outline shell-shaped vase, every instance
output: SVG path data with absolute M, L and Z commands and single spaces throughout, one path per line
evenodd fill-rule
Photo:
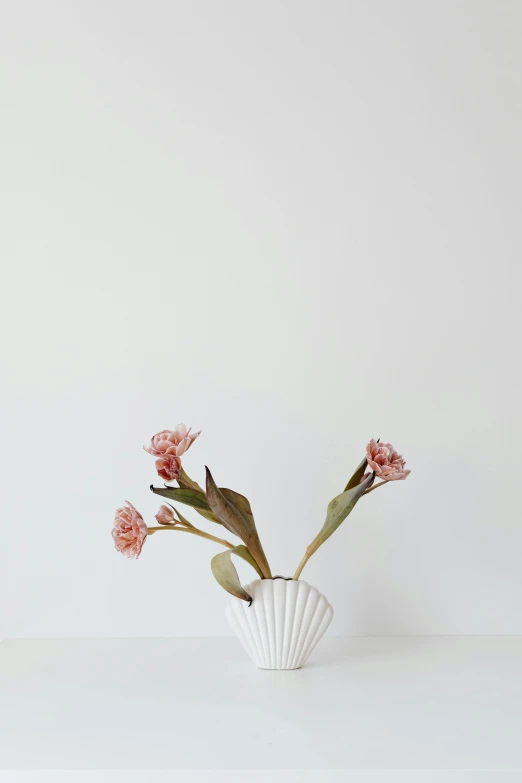
M 300 668 L 323 636 L 333 617 L 333 609 L 326 598 L 314 587 L 302 580 L 275 578 L 254 581 L 244 588 L 253 598 L 251 605 L 233 596 L 226 610 L 226 615 L 234 631 L 251 659 L 259 668 L 283 670 Z

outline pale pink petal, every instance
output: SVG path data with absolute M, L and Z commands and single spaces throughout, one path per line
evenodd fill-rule
M 378 443 L 373 439 L 367 444 L 366 451 L 368 464 L 377 475 L 384 480 L 403 480 L 409 475 L 410 471 L 405 469 L 405 461 L 402 456 L 398 453 L 390 443 Z
M 191 443 L 190 437 L 186 437 L 180 441 L 176 448 L 176 455 L 179 457 L 183 455 L 187 450 L 190 447 Z
M 157 460 L 155 465 L 158 475 L 166 481 L 172 481 L 178 478 L 179 476 L 181 465 L 181 461 L 177 456 L 169 454 Z
M 175 524 L 175 519 L 173 511 L 168 505 L 162 504 L 159 509 L 155 516 L 155 517 L 159 524 L 164 525 L 171 525 Z
M 148 529 L 141 515 L 132 504 L 126 501 L 127 505 L 121 508 L 116 511 L 112 536 L 117 550 L 126 556 L 132 559 L 137 558 L 140 554 L 148 533 Z
M 178 442 L 186 437 L 189 431 L 189 430 L 186 426 L 186 425 L 181 423 L 181 424 L 176 425 L 175 432 L 176 438 Z
M 151 442 L 149 446 L 144 446 L 144 449 L 150 454 L 156 457 L 162 457 L 167 455 L 180 456 L 187 451 L 194 441 L 201 432 L 191 434 L 191 428 L 187 428 L 185 424 L 178 424 L 174 430 L 164 430 L 158 433 L 151 438 Z

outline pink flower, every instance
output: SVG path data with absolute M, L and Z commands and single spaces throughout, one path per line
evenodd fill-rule
M 119 508 L 116 512 L 112 536 L 114 540 L 116 549 L 129 558 L 133 559 L 139 557 L 148 532 L 148 529 L 141 515 L 132 504 L 126 501 L 126 507 Z
M 387 481 L 392 480 L 403 480 L 410 474 L 410 470 L 405 470 L 405 461 L 401 455 L 397 453 L 391 444 L 377 443 L 373 438 L 367 446 L 366 451 L 368 463 L 370 467 L 376 474 L 380 478 Z
M 171 525 L 176 524 L 177 521 L 174 516 L 173 511 L 168 505 L 162 504 L 159 509 L 155 516 L 156 519 L 160 525 Z
M 187 428 L 184 424 L 178 424 L 174 431 L 164 430 L 153 436 L 149 447 L 143 447 L 147 452 L 156 457 L 162 457 L 168 455 L 180 457 L 185 453 L 199 435 L 200 431 L 191 434 L 191 428 Z
M 181 461 L 178 456 L 170 455 L 166 455 L 155 461 L 155 465 L 158 475 L 166 481 L 172 481 L 178 478 L 181 468 Z

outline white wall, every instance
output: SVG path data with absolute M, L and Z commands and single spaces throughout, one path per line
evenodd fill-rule
M 3 553 L 9 570 L 1 601 L 4 634 L 21 636 L 218 635 L 229 633 L 223 614 L 226 598 L 208 569 L 215 545 L 168 532 L 149 539 L 137 563 L 115 553 L 110 536 L 114 509 L 128 497 L 151 522 L 158 503 L 147 488 L 155 478 L 152 459 L 140 449 L 153 432 L 182 420 L 204 431 L 187 456 L 186 469 L 200 479 L 205 461 L 219 482 L 249 496 L 275 573 L 291 573 L 322 523 L 327 502 L 342 489 L 371 435 L 391 441 L 407 456 L 412 477 L 369 496 L 311 562 L 303 575 L 326 593 L 336 609 L 333 634 L 522 634 L 520 475 L 520 230 L 522 157 L 522 4 L 505 0 L 358 2 L 119 2 L 21 2 L 6 8 L 0 34 L 2 231 L 3 441 L 1 453 Z

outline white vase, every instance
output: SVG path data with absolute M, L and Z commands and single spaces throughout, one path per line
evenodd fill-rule
M 322 637 L 333 617 L 333 608 L 320 592 L 303 580 L 287 580 L 283 578 L 254 580 L 244 588 L 254 598 L 251 605 L 233 596 L 226 610 L 226 615 L 234 631 L 253 662 L 261 669 L 297 669 L 301 667 Z

